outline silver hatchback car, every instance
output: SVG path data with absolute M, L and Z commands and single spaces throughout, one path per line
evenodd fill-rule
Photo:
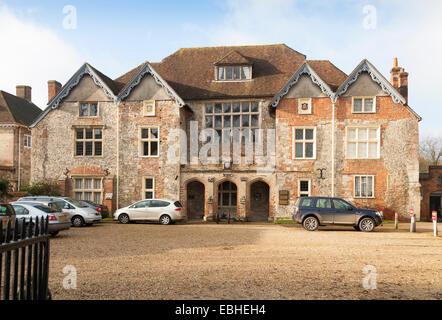
M 18 219 L 24 218 L 27 224 L 31 222 L 31 218 L 35 222 L 37 217 L 42 218 L 48 218 L 48 231 L 52 236 L 56 236 L 60 231 L 69 229 L 71 224 L 70 220 L 67 214 L 60 210 L 55 209 L 48 206 L 42 202 L 27 202 L 22 201 L 18 202 L 14 202 L 10 203 L 13 207 L 15 211 L 16 215 Z
M 121 209 L 117 210 L 114 215 L 114 220 L 116 220 L 123 224 L 129 223 L 132 221 L 144 221 L 159 222 L 160 224 L 167 225 L 173 222 L 186 220 L 182 207 L 179 201 L 173 201 L 165 199 L 150 199 L 146 200 L 143 200 Z

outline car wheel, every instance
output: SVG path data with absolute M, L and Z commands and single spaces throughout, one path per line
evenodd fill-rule
M 60 233 L 57 231 L 53 232 L 50 233 L 52 237 L 54 237 L 58 235 Z
M 167 225 L 171 224 L 172 220 L 171 219 L 168 215 L 162 215 L 160 218 L 160 223 L 163 225 Z
M 311 231 L 315 231 L 317 230 L 319 226 L 319 222 L 318 219 L 312 216 L 311 217 L 307 217 L 303 222 L 303 226 L 306 230 Z
M 366 217 L 362 219 L 361 220 L 359 223 L 359 229 L 364 232 L 371 232 L 373 231 L 375 227 L 375 223 L 373 219 L 371 218 Z
M 75 227 L 82 227 L 84 224 L 84 219 L 80 216 L 74 216 L 71 221 L 72 221 L 72 225 Z
M 128 224 L 130 221 L 129 216 L 126 214 L 123 214 L 119 215 L 118 219 L 121 224 Z
M 353 227 L 356 231 L 360 231 L 360 230 L 359 226 L 353 226 Z

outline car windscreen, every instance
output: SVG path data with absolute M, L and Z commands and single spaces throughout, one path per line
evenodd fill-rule
M 174 204 L 176 207 L 181 208 L 182 208 L 182 206 L 180 202 L 179 201 L 175 201 Z
M 33 206 L 33 207 L 38 209 L 46 213 L 57 213 L 58 211 L 54 209 L 44 205 L 40 205 L 36 204 L 31 206 Z
M 8 205 L 0 205 L 0 216 L 10 216 L 14 214 L 14 213 L 10 206 Z

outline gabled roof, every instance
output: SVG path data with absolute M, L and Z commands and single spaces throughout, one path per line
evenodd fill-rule
M 78 85 L 80 81 L 85 75 L 89 75 L 93 79 L 95 84 L 104 90 L 104 93 L 111 99 L 115 102 L 117 101 L 117 87 L 112 80 L 87 63 L 84 63 L 79 69 L 69 80 L 61 89 L 59 93 L 48 102 L 48 107 L 53 109 L 57 108 L 62 100 L 67 97 L 74 88 Z
M 86 62 L 76 72 L 61 89 L 59 93 L 54 96 L 48 103 L 47 107 L 41 114 L 31 125 L 31 127 L 35 127 L 51 110 L 58 108 L 63 99 L 65 99 L 70 93 L 79 83 L 85 75 L 89 75 L 93 80 L 96 85 L 103 89 L 104 93 L 117 104 L 117 98 L 116 93 L 117 87 L 113 81 L 102 73 L 90 65 Z
M 281 99 L 287 94 L 294 85 L 298 82 L 300 77 L 305 74 L 309 76 L 314 84 L 318 85 L 322 92 L 331 98 L 335 97 L 334 96 L 334 91 L 332 90 L 332 86 L 334 88 L 340 83 L 345 80 L 346 76 L 345 74 L 328 61 L 312 61 L 306 61 L 293 75 L 280 91 L 275 96 L 272 101 L 270 105 L 276 107 Z M 318 70 L 322 77 L 315 71 Z M 328 81 L 324 81 L 325 78 Z M 313 69 L 312 65 L 315 66 Z
M 364 59 L 355 69 L 341 85 L 336 92 L 336 99 L 345 93 L 352 84 L 357 81 L 362 72 L 367 72 L 371 76 L 372 80 L 379 84 L 383 91 L 389 94 L 393 99 L 394 103 L 401 103 L 404 105 L 406 104 L 406 100 L 392 85 L 367 59 Z
M 0 124 L 11 124 L 16 123 L 21 124 L 26 126 L 30 126 L 35 119 L 41 114 L 42 110 L 34 104 L 24 99 L 0 90 Z
M 330 88 L 335 92 L 339 86 L 348 78 L 347 74 L 342 71 L 338 68 L 332 63 L 328 60 L 306 60 L 309 65 L 317 74 L 323 81 L 327 83 Z
M 159 63 L 151 63 L 151 65 L 166 82 L 185 100 L 194 100 L 228 98 L 271 97 L 275 95 L 305 60 L 306 56 L 294 50 L 283 44 L 275 45 L 243 46 L 230 46 L 195 48 L 182 48 L 164 59 Z M 234 51 L 245 58 L 253 64 L 253 76 L 251 81 L 227 82 L 214 81 L 214 64 L 228 57 Z M 128 73 L 114 80 L 124 86 L 142 66 L 139 66 Z
M 131 90 L 139 84 L 144 75 L 148 73 L 152 75 L 155 80 L 159 85 L 163 86 L 168 94 L 175 99 L 175 100 L 180 107 L 184 106 L 184 102 L 159 74 L 151 67 L 149 63 L 146 62 L 136 68 L 136 71 L 128 73 L 126 78 L 123 79 L 128 83 L 122 83 L 121 81 L 113 80 L 108 77 L 87 63 L 83 64 L 80 68 L 61 89 L 59 93 L 49 101 L 48 106 L 35 121 L 31 126 L 32 128 L 36 125 L 52 110 L 58 108 L 63 99 L 65 99 L 78 84 L 85 75 L 89 75 L 97 86 L 103 89 L 104 93 L 118 105 L 124 99 L 130 94 Z
M 146 74 L 150 74 L 158 84 L 164 88 L 169 96 L 173 98 L 179 107 L 183 107 L 185 104 L 181 98 L 174 90 L 151 66 L 147 61 L 140 67 L 142 68 L 137 68 L 137 71 L 131 81 L 128 82 L 120 92 L 118 96 L 118 101 L 124 100 L 130 94 L 131 90 L 137 86 L 141 81 L 141 80 Z
M 253 62 L 247 58 L 242 55 L 242 54 L 235 50 L 233 50 L 230 52 L 225 56 L 214 64 L 217 65 L 242 65 L 246 64 L 248 65 L 253 64 Z
M 345 81 L 337 90 L 333 101 L 337 101 L 338 98 L 343 95 L 354 82 L 356 82 L 359 77 L 363 72 L 367 72 L 371 77 L 373 81 L 379 84 L 383 91 L 390 95 L 395 103 L 398 104 L 400 103 L 406 107 L 412 114 L 416 116 L 419 121 L 423 119 L 408 105 L 407 101 L 389 81 L 365 58 L 355 69 L 348 77 Z

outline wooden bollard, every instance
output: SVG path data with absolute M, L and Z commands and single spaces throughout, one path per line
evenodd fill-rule
M 434 236 L 437 237 L 438 235 L 437 217 L 437 211 L 432 211 L 432 217 L 434 232 Z
M 395 229 L 398 230 L 398 213 L 395 213 Z
M 410 209 L 410 215 L 411 219 L 410 226 L 410 232 L 416 232 L 416 222 L 414 214 L 414 210 L 412 209 Z

